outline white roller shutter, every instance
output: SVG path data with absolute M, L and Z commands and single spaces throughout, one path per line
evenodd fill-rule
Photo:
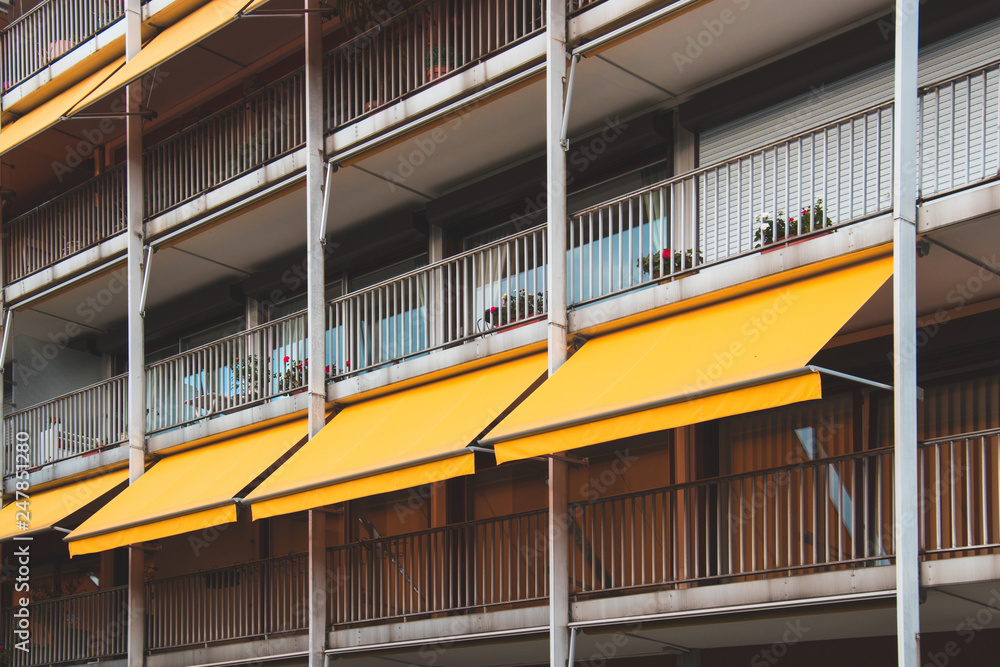
M 847 222 L 891 207 L 892 63 L 886 63 L 735 121 L 707 131 L 700 135 L 699 159 L 702 166 L 728 161 L 723 166 L 706 172 L 698 179 L 700 245 L 708 262 L 755 248 L 754 234 L 765 214 L 797 215 L 822 201 L 825 212 L 835 223 Z M 995 67 L 923 92 L 921 136 L 923 151 L 920 185 L 924 196 L 977 181 L 998 171 L 1000 73 Z M 1000 60 L 1000 18 L 925 48 L 920 57 L 920 86 L 938 82 Z
M 699 164 L 706 165 L 827 123 L 870 106 L 889 101 L 892 97 L 893 83 L 893 64 L 887 62 L 836 82 L 813 89 L 810 93 L 796 97 L 745 117 L 702 132 L 699 138 Z M 1000 18 L 931 45 L 921 52 L 919 83 L 922 87 L 1000 59 Z

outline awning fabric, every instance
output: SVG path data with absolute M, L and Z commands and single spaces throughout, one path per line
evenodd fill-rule
M 123 55 L 94 74 L 28 113 L 10 125 L 0 128 L 0 155 L 4 154 L 50 127 L 67 114 L 79 111 L 137 79 L 169 59 L 232 22 L 249 0 L 213 0 L 164 30 L 146 43 L 135 57 L 127 61 Z M 244 11 L 250 11 L 264 4 L 268 0 L 253 0 Z
M 137 55 L 130 60 L 109 78 L 101 84 L 80 102 L 79 108 L 83 108 L 134 81 L 179 53 L 192 46 L 236 19 L 241 10 L 250 11 L 264 4 L 268 0 L 254 0 L 244 9 L 249 0 L 213 0 L 169 27 L 145 44 Z
M 128 479 L 128 469 L 95 476 L 36 494 L 30 493 L 27 499 L 28 521 L 27 531 L 18 528 L 18 515 L 22 510 L 14 499 L 0 511 L 0 540 L 8 540 L 17 536 L 29 536 L 49 530 L 58 523 L 117 487 L 126 483 Z
M 310 441 L 248 496 L 254 519 L 279 515 L 444 480 L 474 472 L 474 454 L 466 448 L 545 373 L 547 363 L 545 354 L 536 354 L 376 398 L 346 407 Z
M 527 458 L 822 397 L 819 374 L 805 366 L 892 274 L 892 257 L 881 257 L 748 294 L 593 339 L 588 342 L 481 441 L 494 446 L 498 463 Z
M 32 110 L 14 122 L 0 128 L 0 155 L 5 154 L 57 123 L 68 110 L 75 107 L 118 68 L 124 64 L 125 59 L 122 57 L 92 75 Z
M 303 419 L 166 457 L 153 465 L 148 471 L 67 537 L 71 556 L 108 550 L 125 545 L 166 537 L 236 521 L 236 507 L 234 496 L 307 435 L 308 425 Z

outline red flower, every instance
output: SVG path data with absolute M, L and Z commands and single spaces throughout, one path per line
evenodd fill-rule
M 325 371 L 328 373 L 330 371 L 330 367 L 328 364 L 325 368 Z
M 661 254 L 662 254 L 662 257 L 666 259 L 670 257 L 670 250 L 668 249 L 664 249 Z
M 290 357 L 289 356 L 285 356 L 284 358 L 284 362 L 286 363 L 290 361 Z
M 345 364 L 346 366 L 350 366 L 350 361 L 346 361 Z

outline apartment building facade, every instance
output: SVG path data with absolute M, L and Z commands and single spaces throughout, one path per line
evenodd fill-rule
M 892 3 L 767 0 L 435 0 L 371 2 L 349 21 L 347 5 L 279 0 L 0 0 L 0 189 L 3 401 L 0 613 L 4 664 L 241 665 L 560 665 L 993 664 L 1000 640 L 1000 259 L 1000 16 L 988 1 Z

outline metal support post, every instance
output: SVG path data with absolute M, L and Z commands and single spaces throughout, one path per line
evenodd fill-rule
M 919 525 L 918 492 L 917 433 L 916 276 L 916 188 L 918 156 L 917 135 L 918 109 L 917 75 L 918 63 L 918 3 L 896 0 L 895 70 L 895 99 L 893 125 L 894 265 L 893 297 L 894 349 L 894 417 L 895 479 L 894 488 L 898 661 L 899 667 L 918 667 L 920 662 L 919 575 L 918 544 Z
M 141 79 L 126 87 L 126 140 L 127 220 L 127 336 L 129 468 L 130 483 L 134 483 L 144 472 L 145 458 L 144 331 L 141 300 L 143 279 L 144 206 L 142 151 L 143 117 L 139 114 L 142 97 Z M 133 546 L 129 548 L 127 660 L 129 667 L 141 667 L 144 663 L 145 635 L 145 611 L 144 552 L 140 547 Z M 141 0 L 126 0 L 126 60 L 134 57 L 141 51 Z
M 318 0 L 307 0 L 305 18 L 306 162 L 307 232 L 307 315 L 308 359 L 307 376 L 309 391 L 309 434 L 312 438 L 324 427 L 326 398 L 325 361 L 324 247 L 324 202 L 332 193 L 324 191 L 324 182 L 328 190 L 333 179 L 325 180 L 324 161 L 322 54 L 322 34 Z M 308 559 L 309 575 L 309 602 L 308 666 L 321 667 L 325 661 L 327 621 L 326 612 L 325 514 L 321 510 L 310 510 Z
M 549 374 L 553 373 L 567 360 L 567 279 L 566 234 L 567 214 L 566 191 L 566 155 L 561 144 L 561 135 L 565 101 L 566 65 L 566 24 L 565 3 L 561 0 L 548 0 L 546 9 L 547 21 L 546 131 L 547 179 L 546 183 L 548 218 L 547 238 L 548 252 L 548 334 Z
M 547 36 L 546 116 L 547 194 L 548 224 L 547 232 L 548 262 L 548 358 L 550 376 L 567 360 L 567 247 L 566 154 L 562 145 L 566 98 L 566 3 L 561 0 L 548 0 L 546 4 Z M 549 522 L 548 527 L 549 551 L 550 667 L 567 667 L 570 640 L 569 615 L 567 480 L 567 464 L 561 459 L 549 457 Z
M 320 509 L 308 510 L 308 574 L 309 596 L 309 631 L 308 638 L 309 654 L 308 663 L 309 667 L 324 667 L 326 659 L 325 653 L 327 624 L 326 612 L 327 580 L 326 557 L 326 513 Z M 307 14 L 307 16 L 316 16 L 316 14 Z
M 555 457 L 549 457 L 549 520 L 548 524 L 549 544 L 550 622 L 550 667 L 568 667 L 570 647 L 569 610 L 569 569 L 567 560 L 569 555 L 568 474 L 568 464 L 565 460 Z

